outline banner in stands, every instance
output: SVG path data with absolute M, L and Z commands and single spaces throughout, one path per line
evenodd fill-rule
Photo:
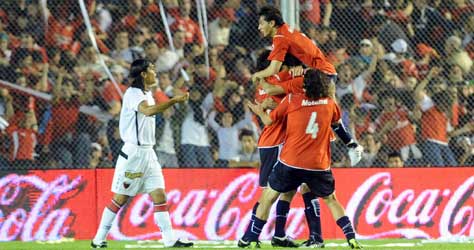
M 474 236 L 474 168 L 425 168 L 421 169 L 335 169 L 337 196 L 344 206 L 360 238 L 437 238 L 443 236 Z M 89 239 L 93 237 L 104 206 L 111 200 L 110 184 L 114 173 L 112 169 L 96 170 L 59 170 L 16 172 L 0 172 L 0 241 L 21 240 L 53 240 L 64 237 L 80 239 Z M 251 208 L 260 195 L 257 171 L 252 169 L 166 169 L 164 172 L 172 222 L 178 233 L 192 240 L 197 239 L 217 240 L 236 239 L 242 235 L 251 217 Z M 113 239 L 156 239 L 160 237 L 159 231 L 153 220 L 152 202 L 147 195 L 138 195 L 119 214 L 108 236 Z M 303 240 L 308 235 L 301 196 L 297 195 L 292 205 L 287 224 L 287 234 Z M 324 238 L 343 238 L 343 234 L 336 225 L 327 207 L 323 205 L 321 211 Z M 262 239 L 271 239 L 275 220 L 272 215 L 262 233 Z

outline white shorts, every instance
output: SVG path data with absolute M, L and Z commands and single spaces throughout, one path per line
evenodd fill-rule
M 164 178 L 162 172 L 161 166 L 158 161 L 152 146 L 139 146 L 131 144 L 125 144 L 122 148 L 116 164 L 112 185 L 111 189 L 113 193 L 121 194 L 129 196 L 134 196 L 139 193 L 149 193 L 158 188 L 165 188 Z

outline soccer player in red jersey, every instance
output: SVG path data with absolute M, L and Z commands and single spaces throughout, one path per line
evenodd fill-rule
M 287 66 L 298 66 L 302 63 L 291 54 L 287 54 L 280 73 L 266 78 L 260 82 L 255 94 L 255 100 L 263 105 L 265 109 L 269 112 L 289 93 L 303 93 L 303 77 L 299 77 L 293 78 L 289 73 Z M 263 188 L 268 187 L 268 178 L 278 160 L 279 150 L 285 139 L 286 121 L 282 120 L 265 126 L 259 138 L 258 145 L 261 163 L 259 174 L 259 185 Z M 305 214 L 310 232 L 309 239 L 303 243 L 304 246 L 311 247 L 323 247 L 324 245 L 321 231 L 320 208 L 319 200 L 314 193 L 312 193 L 306 185 L 302 185 L 300 191 L 303 197 L 305 208 Z M 276 206 L 276 217 L 274 237 L 271 242 L 274 247 L 298 247 L 298 244 L 286 236 L 285 228 L 287 216 L 290 209 L 290 204 L 297 190 L 294 190 L 289 192 L 281 194 Z M 271 62 L 267 59 L 271 51 L 265 51 L 257 58 L 257 70 L 266 68 Z M 272 93 L 268 93 L 262 88 L 262 84 L 268 87 L 274 86 L 279 95 Z M 255 212 L 259 204 L 259 201 L 253 206 L 252 221 L 255 216 Z M 283 89 L 288 91 L 279 91 Z M 270 103 L 271 107 L 267 107 Z
M 258 29 L 264 37 L 270 37 L 273 39 L 272 47 L 272 51 L 268 58 L 271 62 L 269 66 L 265 69 L 257 72 L 252 75 L 252 79 L 254 82 L 258 79 L 264 78 L 276 74 L 280 71 L 281 66 L 286 54 L 289 53 L 296 57 L 308 67 L 319 70 L 324 73 L 330 75 L 336 75 L 335 67 L 328 61 L 322 51 L 314 44 L 312 40 L 302 33 L 291 29 L 287 24 L 283 22 L 280 11 L 276 8 L 271 6 L 264 6 L 259 13 L 259 24 Z
M 333 99 L 329 97 L 330 78 L 324 73 L 318 70 L 310 70 L 305 74 L 303 86 L 305 94 L 290 94 L 284 98 L 277 108 L 269 114 L 264 111 L 261 104 L 248 104 L 252 111 L 259 116 L 263 123 L 267 125 L 286 119 L 286 135 L 284 144 L 281 150 L 278 162 L 269 177 L 269 187 L 264 190 L 254 219 L 249 225 L 244 235 L 239 241 L 238 247 L 247 247 L 253 242 L 259 245 L 258 238 L 267 218 L 271 206 L 281 193 L 286 193 L 299 187 L 302 183 L 306 183 L 313 193 L 324 200 L 331 212 L 338 226 L 342 229 L 351 248 L 361 249 L 361 245 L 355 238 L 355 232 L 349 219 L 345 214 L 344 209 L 337 199 L 335 193 L 335 182 L 330 167 L 330 150 L 331 128 L 348 147 L 356 157 L 352 163 L 353 166 L 361 157 L 363 148 L 353 141 L 351 136 L 341 124 L 341 111 Z

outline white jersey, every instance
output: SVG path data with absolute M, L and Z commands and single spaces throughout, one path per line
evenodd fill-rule
M 147 146 L 155 144 L 155 116 L 146 116 L 142 113 L 138 111 L 139 104 L 143 101 L 146 101 L 148 105 L 154 105 L 155 102 L 150 91 L 143 91 L 138 88 L 130 87 L 125 91 L 123 98 L 122 107 L 120 115 L 119 127 L 121 140 L 127 143 L 142 146 L 147 145 Z

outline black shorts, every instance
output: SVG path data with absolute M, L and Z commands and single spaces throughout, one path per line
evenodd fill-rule
M 293 168 L 286 165 L 278 161 L 269 177 L 269 184 L 271 188 L 281 193 L 285 193 L 297 189 L 302 183 L 306 183 L 313 193 L 318 197 L 325 197 L 331 195 L 335 190 L 335 181 L 331 170 L 323 171 L 313 171 L 301 169 Z
M 277 162 L 278 160 L 279 150 L 279 146 L 274 146 L 276 147 L 266 148 L 259 148 L 260 159 L 261 163 L 259 175 L 259 185 L 262 187 L 266 187 L 268 184 L 268 179 L 272 171 L 274 166 Z

